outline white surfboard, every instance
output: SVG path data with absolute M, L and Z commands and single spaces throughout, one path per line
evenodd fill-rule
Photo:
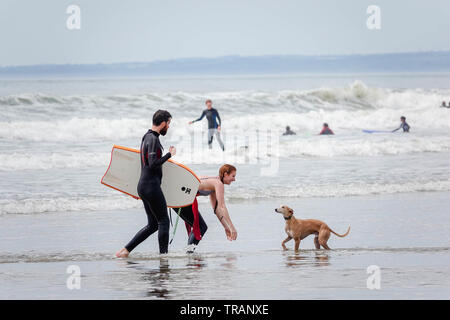
M 139 150 L 114 145 L 111 154 L 111 159 L 110 164 L 101 181 L 102 184 L 124 193 L 139 200 L 137 189 L 141 171 L 140 154 Z M 193 203 L 200 184 L 200 180 L 192 170 L 185 166 L 170 159 L 162 165 L 163 177 L 161 187 L 167 203 L 167 206 L 175 208 L 187 206 Z

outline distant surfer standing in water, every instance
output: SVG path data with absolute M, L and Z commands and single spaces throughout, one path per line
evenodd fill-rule
M 206 116 L 208 123 L 208 146 L 210 150 L 212 147 L 212 143 L 214 135 L 215 135 L 219 144 L 224 152 L 224 145 L 222 141 L 220 136 L 221 124 L 221 119 L 217 110 L 212 107 L 212 100 L 208 99 L 205 103 L 207 107 L 202 113 L 201 116 L 197 119 L 189 122 L 189 124 L 202 120 Z
M 225 204 L 224 193 L 224 185 L 230 185 L 235 179 L 236 173 L 236 169 L 233 165 L 225 164 L 219 169 L 219 176 L 200 176 L 201 181 L 197 195 L 198 196 L 209 196 L 212 208 L 218 219 L 224 228 L 227 239 L 231 241 L 236 240 L 237 236 L 237 232 L 232 222 Z M 192 205 L 180 209 L 180 217 L 185 221 L 188 232 L 188 244 L 187 253 L 193 253 L 197 245 L 204 235 L 207 229 L 207 226 L 198 209 L 197 198 Z
M 167 133 L 172 118 L 169 112 L 165 110 L 157 110 L 153 116 L 153 124 L 151 129 L 143 136 L 140 149 L 141 159 L 141 174 L 137 189 L 139 195 L 143 202 L 148 221 L 148 224 L 139 231 L 127 245 L 116 253 L 116 257 L 121 258 L 126 258 L 133 249 L 156 231 L 158 230 L 158 237 L 160 254 L 168 253 L 169 231 L 170 224 L 167 209 L 166 201 L 161 189 L 162 171 L 162 164 L 177 153 L 174 146 L 169 147 L 169 152 L 162 156 L 163 149 L 158 137 Z

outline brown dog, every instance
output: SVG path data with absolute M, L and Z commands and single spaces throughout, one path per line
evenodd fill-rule
M 284 205 L 279 208 L 275 209 L 276 212 L 281 213 L 286 221 L 285 230 L 288 236 L 282 243 L 283 250 L 287 250 L 285 243 L 293 239 L 295 240 L 295 251 L 298 251 L 301 240 L 312 234 L 315 234 L 314 242 L 316 249 L 320 249 L 320 245 L 325 249 L 330 250 L 327 244 L 331 232 L 339 237 L 343 237 L 347 236 L 350 230 L 350 226 L 344 235 L 341 235 L 335 232 L 325 223 L 321 221 L 313 219 L 302 220 L 293 218 L 294 210 Z

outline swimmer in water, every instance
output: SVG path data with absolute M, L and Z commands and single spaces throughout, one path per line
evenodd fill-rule
M 291 130 L 289 126 L 286 126 L 286 131 L 282 134 L 285 135 L 296 135 L 296 133 Z
M 399 130 L 399 129 L 403 129 L 403 132 L 409 132 L 410 128 L 410 126 L 406 122 L 406 118 L 403 116 L 401 116 L 400 121 L 401 119 L 401 123 L 400 126 L 396 129 L 395 129 L 391 132 L 395 132 Z
M 318 134 L 321 135 L 334 135 L 334 133 L 329 127 L 327 123 L 325 123 L 324 122 L 323 127 L 322 131 Z

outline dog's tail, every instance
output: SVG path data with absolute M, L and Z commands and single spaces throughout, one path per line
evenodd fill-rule
M 350 231 L 350 227 L 349 225 L 347 232 L 345 234 L 341 235 L 335 232 L 330 228 L 330 231 L 334 234 L 340 237 L 344 237 L 348 235 Z

